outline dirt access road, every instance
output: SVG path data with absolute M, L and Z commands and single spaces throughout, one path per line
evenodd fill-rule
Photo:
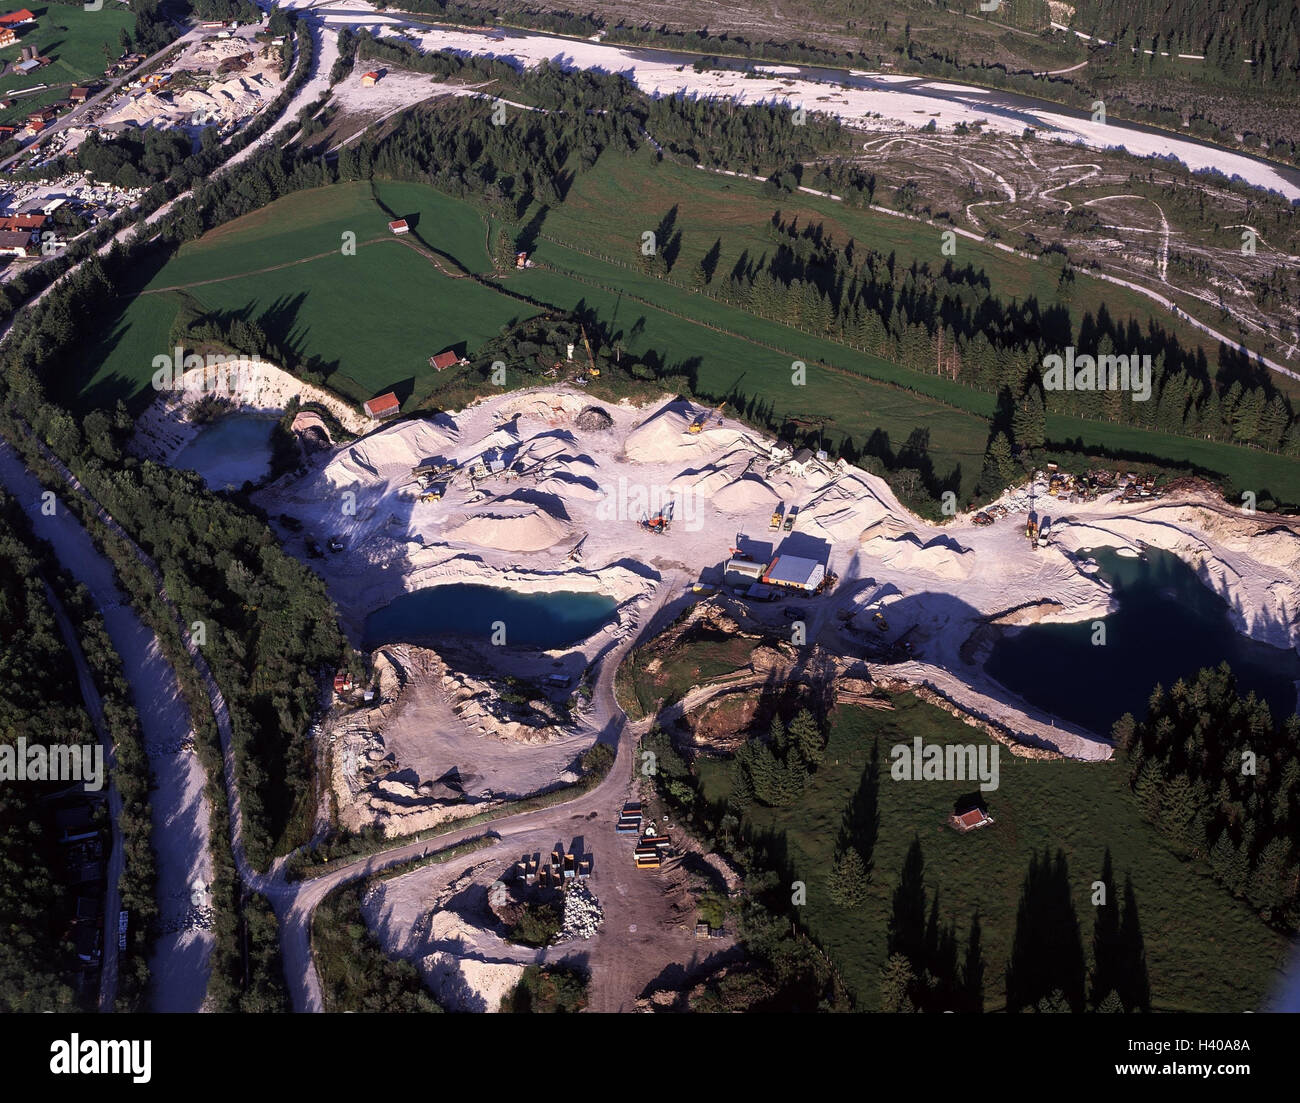
M 548 849 L 558 838 L 570 839 L 597 824 L 609 825 L 632 790 L 636 745 L 652 721 L 630 724 L 614 696 L 614 679 L 618 666 L 632 648 L 675 618 L 688 597 L 682 592 L 689 576 L 673 571 L 664 576 L 637 629 L 609 646 L 597 660 L 599 669 L 593 691 L 590 725 L 599 731 L 598 741 L 616 748 L 616 759 L 607 777 L 595 789 L 569 802 L 514 815 L 507 808 L 494 820 L 450 832 L 435 839 L 403 844 L 305 881 L 289 882 L 283 876 L 283 860 L 278 860 L 268 876 L 255 876 L 249 886 L 269 897 L 280 919 L 282 950 L 286 975 L 295 1011 L 323 1011 L 320 983 L 311 957 L 310 927 L 313 910 L 335 888 L 492 830 L 500 836 L 502 857 L 517 856 L 536 838 L 549 838 Z M 591 965 L 601 1003 L 615 1003 L 618 979 L 634 973 L 636 962 L 647 957 L 646 935 L 639 929 L 625 933 L 642 937 L 623 940 L 602 937 L 599 962 L 593 947 Z M 480 862 L 497 848 L 467 857 L 460 868 Z

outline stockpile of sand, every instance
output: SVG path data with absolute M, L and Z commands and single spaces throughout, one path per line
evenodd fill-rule
M 629 460 L 650 463 L 661 463 L 679 461 L 694 454 L 709 456 L 725 449 L 753 443 L 748 435 L 734 427 L 706 428 L 698 434 L 689 433 L 689 426 L 708 410 L 682 400 L 674 400 L 658 410 L 630 432 L 624 445 L 626 455 Z M 711 419 L 707 424 L 713 426 Z
M 863 553 L 896 570 L 924 572 L 948 581 L 964 579 L 970 576 L 974 567 L 975 555 L 970 549 L 962 548 L 943 536 L 923 545 L 920 537 L 895 515 L 887 515 L 861 533 L 860 540 Z
M 625 443 L 625 453 L 629 459 L 644 462 L 669 462 L 685 450 L 692 449 L 695 441 L 687 431 L 697 412 L 691 404 L 681 401 L 673 401 L 662 407 L 630 432 Z
M 435 458 L 445 458 L 456 441 L 455 423 L 442 414 L 435 420 L 406 421 L 392 426 L 362 439 L 335 456 L 312 483 L 331 489 L 349 487 L 378 480 L 406 480 L 415 466 Z M 309 497 L 313 487 L 307 487 L 302 491 Z
M 807 532 L 818 526 L 833 542 L 857 538 L 866 529 L 890 515 L 890 509 L 866 481 L 855 477 L 839 479 L 800 510 L 800 527 Z
M 497 504 L 469 515 L 445 534 L 449 541 L 514 552 L 539 551 L 550 547 L 570 535 L 571 526 L 555 517 L 538 506 L 523 504 L 517 505 Z
M 746 475 L 729 483 L 713 496 L 713 505 L 721 511 L 734 514 L 760 512 L 767 515 L 780 500 L 780 496 L 762 479 L 753 475 Z
M 451 1012 L 498 1012 L 503 998 L 516 987 L 525 968 L 523 964 L 504 962 L 493 963 L 443 952 L 437 952 L 423 959 L 421 963 L 425 977 L 440 1006 Z
M 719 468 L 711 465 L 700 469 L 687 471 L 675 477 L 669 485 L 669 490 L 675 495 L 689 494 L 699 499 L 711 499 L 734 480 L 734 476 L 724 468 Z
M 566 466 L 535 485 L 538 490 L 567 499 L 586 501 L 597 501 L 604 495 L 596 480 L 588 475 L 575 473 Z

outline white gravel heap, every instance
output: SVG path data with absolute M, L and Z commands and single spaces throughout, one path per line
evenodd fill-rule
M 570 888 L 565 895 L 562 929 L 555 942 L 581 941 L 590 938 L 596 933 L 604 918 L 598 899 L 585 885 L 577 884 Z

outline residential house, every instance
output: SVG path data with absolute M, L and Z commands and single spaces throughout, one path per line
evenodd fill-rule
M 0 231 L 0 256 L 10 256 L 24 258 L 33 256 L 39 253 L 39 245 L 35 244 L 31 233 L 15 231 Z

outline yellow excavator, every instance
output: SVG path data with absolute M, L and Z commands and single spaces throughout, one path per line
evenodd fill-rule
M 700 433 L 707 424 L 711 418 L 716 418 L 719 426 L 722 422 L 722 412 L 726 405 L 725 401 L 710 411 L 706 411 L 697 416 L 688 427 L 688 432 L 693 435 Z

